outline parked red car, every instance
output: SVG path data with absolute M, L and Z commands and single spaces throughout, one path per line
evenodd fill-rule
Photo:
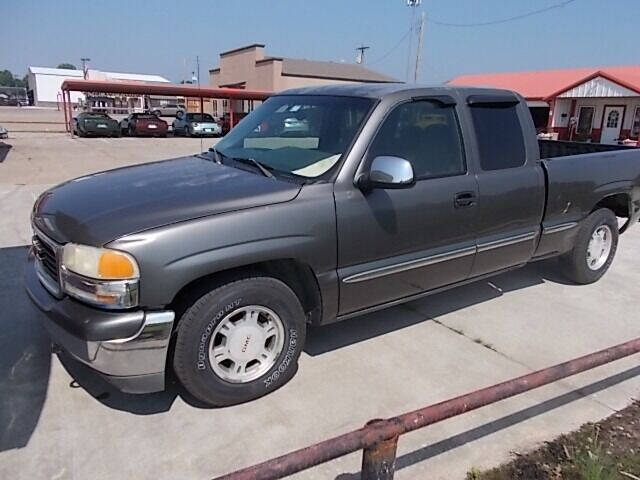
M 230 131 L 232 127 L 230 121 L 230 115 L 228 112 L 223 114 L 222 118 L 218 122 L 222 129 L 222 134 L 225 135 Z M 241 119 L 245 117 L 249 113 L 243 112 L 234 112 L 234 126 L 238 124 Z
M 135 113 L 131 114 L 120 122 L 120 128 L 123 135 L 136 136 L 156 136 L 165 137 L 167 136 L 168 126 L 166 122 L 155 115 L 150 113 Z

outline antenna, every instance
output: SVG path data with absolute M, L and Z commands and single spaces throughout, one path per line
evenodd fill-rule
M 357 54 L 356 59 L 356 63 L 359 64 L 364 64 L 365 62 L 365 51 L 371 47 L 369 46 L 364 46 L 364 44 L 361 44 L 361 46 L 356 48 Z

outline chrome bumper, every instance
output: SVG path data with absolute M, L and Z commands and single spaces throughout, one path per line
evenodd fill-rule
M 31 252 L 25 271 L 25 286 L 32 301 L 45 315 L 43 319 L 44 326 L 51 336 L 53 342 L 76 359 L 94 369 L 108 381 L 123 391 L 131 393 L 146 393 L 164 390 L 166 361 L 175 315 L 174 311 L 105 311 L 91 307 L 68 297 L 56 298 L 45 288 L 38 277 L 35 259 Z

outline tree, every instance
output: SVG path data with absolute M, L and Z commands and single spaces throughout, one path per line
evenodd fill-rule
M 63 69 L 74 70 L 78 69 L 75 66 L 75 65 L 68 63 L 62 63 L 57 66 L 58 69 Z
M 7 86 L 12 87 L 16 86 L 16 80 L 13 75 L 9 70 L 2 70 L 4 71 L 0 71 L 0 86 Z
M 27 88 L 28 84 L 28 76 L 26 75 L 22 78 L 17 78 L 13 75 L 11 71 L 7 70 L 2 70 L 0 73 L 0 86 L 17 87 L 23 87 Z

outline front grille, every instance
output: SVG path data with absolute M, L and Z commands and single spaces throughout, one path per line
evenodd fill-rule
M 44 240 L 37 232 L 33 237 L 33 244 L 35 249 L 36 257 L 46 272 L 57 282 L 58 280 L 58 264 L 56 250 L 50 240 Z

